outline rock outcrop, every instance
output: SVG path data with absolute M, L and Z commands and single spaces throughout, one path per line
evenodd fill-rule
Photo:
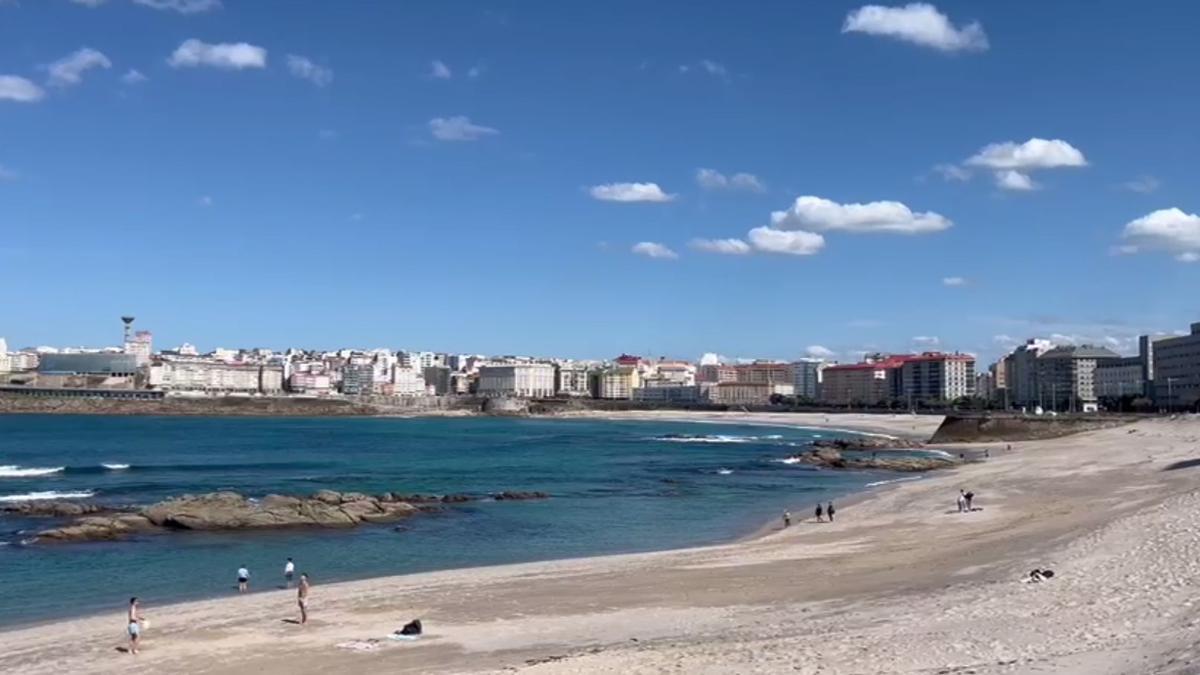
M 36 541 L 53 542 L 93 541 L 119 539 L 133 534 L 167 531 L 219 531 L 305 527 L 347 528 L 366 523 L 385 523 L 409 517 L 435 504 L 449 504 L 467 502 L 477 498 L 467 495 L 426 496 L 418 495 L 406 496 L 393 493 L 377 496 L 353 492 L 341 493 L 329 490 L 322 490 L 308 497 L 269 495 L 259 500 L 246 497 L 235 492 L 220 492 L 198 495 L 186 495 L 134 510 L 107 509 L 91 504 L 61 501 L 32 503 L 4 508 L 7 512 L 43 516 L 76 518 L 67 524 L 41 531 L 36 536 Z M 497 500 L 543 499 L 550 496 L 539 492 L 503 492 L 493 496 Z
M 878 470 L 885 470 L 901 472 L 920 472 L 948 468 L 954 466 L 957 462 L 951 458 L 937 457 L 923 457 L 899 455 L 895 453 L 873 453 L 871 457 L 846 457 L 837 449 L 829 447 L 818 447 L 813 450 L 796 455 L 791 458 L 803 463 L 839 469 Z
M 838 439 L 819 439 L 812 441 L 811 446 L 817 449 L 831 449 L 840 451 L 855 450 L 873 450 L 918 448 L 925 447 L 923 442 L 892 437 L 876 436 L 857 436 L 852 438 Z

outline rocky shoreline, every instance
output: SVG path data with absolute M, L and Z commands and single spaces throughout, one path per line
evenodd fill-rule
M 871 456 L 846 457 L 840 448 L 827 445 L 818 446 L 814 443 L 814 449 L 791 456 L 791 461 L 834 469 L 867 470 L 882 470 L 900 472 L 923 472 L 950 468 L 959 464 L 958 460 L 948 457 L 931 457 L 899 456 L 895 453 L 886 451 L 872 452 Z
M 351 528 L 366 523 L 387 523 L 410 517 L 443 504 L 456 504 L 479 500 L 480 496 L 462 494 L 441 495 L 407 495 L 391 493 L 375 496 L 362 493 L 321 490 L 309 496 L 268 495 L 259 500 L 233 492 L 218 492 L 199 495 L 185 495 L 142 507 L 108 507 L 90 503 L 57 500 L 14 504 L 0 508 L 0 513 L 36 517 L 73 518 L 69 523 L 36 532 L 30 543 L 52 543 L 114 540 L 137 534 L 178 531 L 216 531 L 257 530 L 304 527 Z M 497 501 L 536 500 L 550 498 L 547 493 L 506 491 L 488 496 Z

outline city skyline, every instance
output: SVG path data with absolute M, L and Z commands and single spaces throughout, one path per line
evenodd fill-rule
M 1200 263 L 1200 206 L 1194 194 L 1200 100 L 1189 67 L 1200 54 L 1188 31 L 1200 8 L 1164 4 L 1131 11 L 1115 2 L 1026 6 L 975 2 L 868 9 L 861 3 L 637 6 L 637 13 L 538 3 L 492 11 L 454 2 L 434 7 L 292 3 L 287 10 L 241 2 L 62 2 L 0 4 L 0 282 L 10 291 L 1 332 L 12 346 L 113 344 L 112 317 L 132 310 L 162 345 L 434 348 L 459 353 L 520 353 L 602 358 L 625 351 L 657 356 L 793 359 L 814 354 L 851 362 L 862 352 L 965 351 L 989 362 L 1031 336 L 1135 352 L 1137 334 L 1184 333 L 1199 310 Z

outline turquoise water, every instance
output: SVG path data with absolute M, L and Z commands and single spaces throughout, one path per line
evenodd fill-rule
M 125 541 L 56 545 L 22 545 L 30 531 L 46 527 L 49 521 L 0 517 L 0 625 L 122 608 L 134 594 L 153 604 L 231 593 L 237 568 L 244 563 L 253 572 L 252 590 L 278 586 L 284 561 L 289 556 L 318 583 L 432 570 L 611 553 L 658 550 L 725 541 L 751 532 L 786 509 L 806 515 L 817 501 L 840 496 L 893 476 L 878 472 L 835 472 L 779 462 L 818 436 L 835 437 L 831 432 L 721 424 L 484 418 L 426 419 L 275 419 L 54 416 L 0 416 L 0 502 L 36 493 L 92 494 L 91 500 L 116 504 L 147 503 L 178 495 L 230 489 L 255 497 L 271 493 L 307 494 L 324 488 L 342 491 L 487 494 L 505 490 L 540 490 L 554 495 L 551 500 L 527 502 L 475 501 L 390 525 L 369 525 L 357 529 L 148 535 Z

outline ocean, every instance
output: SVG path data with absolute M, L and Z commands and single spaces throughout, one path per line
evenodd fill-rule
M 752 532 L 790 508 L 797 518 L 807 517 L 817 501 L 834 499 L 897 476 L 881 472 L 837 472 L 781 461 L 819 437 L 845 436 L 827 431 L 706 423 L 490 418 L 217 418 L 58 416 L 0 416 L 0 503 L 38 496 L 68 496 L 115 504 L 144 504 L 187 493 L 234 490 L 250 496 L 311 493 L 317 490 L 485 495 L 506 490 L 548 492 L 550 500 L 517 502 L 475 501 L 386 525 L 366 525 L 356 529 L 144 535 L 125 541 L 50 545 L 21 543 L 51 521 L 0 516 L 0 626 L 122 609 L 133 594 L 148 606 L 232 593 L 239 565 L 252 570 L 252 591 L 277 587 L 287 556 L 318 583 L 434 570 L 591 555 L 669 549 L 728 541 Z

